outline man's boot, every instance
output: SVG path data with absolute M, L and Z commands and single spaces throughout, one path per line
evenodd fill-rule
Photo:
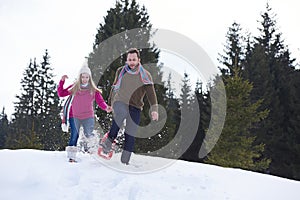
M 132 152 L 126 151 L 128 150 L 123 150 L 121 157 L 121 162 L 124 164 L 128 165 L 129 163 L 129 162 L 131 155 Z

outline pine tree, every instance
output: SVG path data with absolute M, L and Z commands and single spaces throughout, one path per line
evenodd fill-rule
M 204 91 L 203 87 L 203 83 L 198 80 L 197 79 L 195 90 L 194 89 L 195 96 L 195 100 L 199 105 L 200 119 L 199 121 L 197 133 L 192 143 L 185 153 L 183 155 L 181 158 L 185 160 L 197 162 L 202 162 L 203 158 L 199 156 L 200 149 L 203 144 L 203 142 L 205 135 L 205 130 L 207 130 L 209 126 L 211 105 L 209 91 L 205 92 Z
M 227 37 L 225 48 L 223 53 L 226 55 L 223 55 L 219 54 L 220 58 L 218 59 L 219 61 L 223 66 L 219 68 L 223 76 L 227 75 L 231 75 L 235 72 L 233 71 L 235 63 L 237 63 L 237 66 L 242 67 L 241 63 L 243 60 L 245 55 L 245 51 L 244 42 L 245 39 L 241 33 L 242 29 L 238 23 L 234 22 L 227 32 L 227 34 L 226 39 Z
M 165 140 L 168 142 L 175 139 L 174 138 L 174 137 L 178 130 L 180 123 L 180 107 L 178 99 L 176 99 L 175 93 L 175 89 L 173 88 L 172 77 L 171 73 L 169 73 L 166 85 L 166 96 L 167 102 L 166 109 L 168 118 L 167 122 L 166 127 L 168 127 L 169 137 L 169 139 Z M 166 157 L 171 158 L 178 158 L 179 156 L 177 151 L 171 146 L 166 150 L 168 152 Z
M 60 103 L 56 93 L 56 85 L 53 80 L 52 68 L 50 66 L 48 53 L 46 49 L 41 65 L 36 64 L 36 58 L 33 63 L 31 60 L 28 68 L 26 68 L 23 79 L 21 81 L 21 95 L 17 95 L 18 101 L 15 105 L 15 109 L 14 118 L 11 125 L 12 127 L 12 132 L 7 139 L 6 144 L 9 148 L 30 148 L 50 150 L 60 150 L 65 147 L 68 136 L 63 134 L 60 128 L 60 120 L 59 115 L 60 107 Z
M 68 134 L 63 134 L 60 127 L 61 120 L 59 115 L 61 108 L 59 97 L 57 95 L 56 90 L 57 86 L 54 82 L 53 77 L 54 77 L 53 72 L 52 74 L 53 69 L 50 65 L 49 61 L 50 57 L 47 50 L 46 50 L 41 63 L 38 69 L 38 75 L 39 73 L 38 81 L 38 85 L 36 93 L 36 107 L 39 125 L 38 132 L 45 150 L 63 150 L 67 143 Z
M 175 93 L 175 89 L 173 88 L 171 80 L 172 80 L 172 76 L 171 73 L 169 73 L 167 81 L 166 89 L 166 97 L 168 102 L 167 105 L 168 116 L 171 118 L 170 121 L 171 123 L 176 125 L 176 128 L 174 128 L 175 132 L 177 131 L 180 120 L 180 107 L 178 99 L 176 99 Z
M 3 109 L 0 115 L 0 149 L 1 149 L 5 148 L 6 139 L 8 135 L 9 131 L 9 122 L 7 118 L 7 114 L 5 113 L 5 109 L 3 106 Z
M 146 11 L 145 7 L 140 8 L 140 6 L 133 0 L 130 4 L 128 0 L 116 1 L 115 7 L 110 9 L 104 19 L 104 23 L 100 24 L 93 47 L 93 51 L 89 56 L 89 64 L 93 73 L 93 77 L 96 82 L 98 82 L 98 87 L 102 88 L 102 95 L 106 100 L 108 98 L 117 68 L 124 65 L 126 60 L 125 53 L 129 48 L 139 46 L 144 46 L 149 49 L 140 49 L 142 63 L 150 63 L 155 64 L 158 60 L 159 53 L 157 49 L 153 48 L 149 42 L 150 33 L 139 32 L 138 30 L 130 32 L 127 31 L 137 28 L 144 28 L 141 30 L 151 30 L 151 25 L 148 19 L 149 17 Z M 100 126 L 106 131 L 108 130 L 111 123 L 111 119 L 112 115 L 104 113 L 98 109 L 97 111 L 97 115 L 99 119 Z M 155 83 L 157 79 L 161 73 L 158 67 L 143 65 L 150 72 Z M 157 72 L 152 74 L 152 68 Z M 113 40 L 111 43 L 109 39 Z
M 215 164 L 226 167 L 231 167 L 262 171 L 268 168 L 270 160 L 261 158 L 264 150 L 264 145 L 262 144 L 255 145 L 255 136 L 250 134 L 249 131 L 254 125 L 266 117 L 269 111 L 257 111 L 262 102 L 261 100 L 251 104 L 250 97 L 250 93 L 252 89 L 252 85 L 247 81 L 243 80 L 240 75 L 238 69 L 234 70 L 234 76 L 229 76 L 224 79 L 225 83 L 227 102 L 227 110 L 225 124 L 219 139 L 215 146 L 206 159 L 207 163 Z
M 182 80 L 181 91 L 179 100 L 180 104 L 180 108 L 181 114 L 180 122 L 179 133 L 185 133 L 180 137 L 179 146 L 179 150 L 182 154 L 181 159 L 188 159 L 193 155 L 189 153 L 191 148 L 192 143 L 195 139 L 197 132 L 200 119 L 199 106 L 198 102 L 196 98 L 195 94 L 192 93 L 191 85 L 188 73 L 184 73 L 184 76 Z M 198 155 L 198 152 L 193 152 Z
M 187 110 L 191 109 L 190 105 L 192 101 L 192 92 L 190 82 L 189 76 L 185 71 L 182 81 L 181 91 L 180 96 L 180 102 L 181 110 Z
M 264 99 L 260 110 L 269 109 L 270 111 L 269 116 L 264 120 L 254 132 L 257 136 L 257 142 L 266 144 L 264 156 L 273 159 L 269 170 L 271 174 L 288 177 L 293 177 L 293 176 L 290 170 L 290 163 L 293 163 L 295 158 L 290 155 L 297 152 L 293 148 L 289 138 L 294 138 L 297 134 L 297 133 L 287 128 L 289 123 L 291 110 L 288 110 L 289 106 L 286 100 L 287 95 L 290 94 L 291 87 L 289 81 L 294 72 L 293 61 L 290 57 L 289 51 L 281 38 L 281 33 L 278 33 L 276 26 L 275 15 L 271 13 L 272 10 L 267 3 L 266 11 L 262 15 L 261 28 L 259 28 L 261 35 L 256 37 L 252 47 L 247 49 L 250 51 L 247 54 L 244 65 L 245 69 L 245 76 L 249 81 L 253 83 L 253 90 L 251 94 L 251 98 L 253 102 L 259 99 Z
M 37 111 L 35 108 L 35 93 L 37 85 L 38 67 L 36 63 L 36 58 L 33 63 L 31 59 L 28 66 L 25 70 L 23 78 L 21 81 L 21 95 L 17 95 L 18 102 L 15 105 L 15 113 L 13 114 L 14 118 L 12 122 L 12 132 L 7 139 L 6 144 L 9 148 L 35 148 L 39 149 L 43 147 L 42 146 L 40 139 L 37 134 L 36 130 L 37 124 Z
M 105 99 L 107 99 L 110 92 L 117 68 L 125 65 L 126 57 L 126 52 L 129 48 L 138 47 L 141 54 L 141 61 L 144 67 L 151 73 L 155 87 L 159 104 L 165 107 L 166 103 L 165 93 L 166 89 L 162 80 L 162 73 L 161 71 L 162 65 L 158 65 L 159 51 L 150 42 L 152 27 L 145 7 L 140 7 L 135 0 L 125 0 L 123 1 L 116 1 L 115 7 L 110 9 L 104 19 L 104 23 L 100 24 L 93 47 L 93 51 L 89 56 L 89 64 L 93 73 L 94 80 L 98 83 L 98 87 L 102 89 L 102 94 Z M 169 138 L 168 134 L 171 132 L 165 127 L 157 134 L 148 138 L 136 138 L 135 152 L 151 152 L 160 148 L 166 141 L 162 138 Z M 111 124 L 112 114 L 107 114 L 98 109 L 97 110 L 97 118 L 101 127 L 106 131 L 108 130 Z M 144 108 L 141 114 L 141 126 L 145 126 L 150 123 L 149 112 L 149 105 L 145 104 Z M 139 129 L 137 135 L 144 135 Z
M 227 107 L 225 123 L 222 132 L 216 145 L 207 157 L 206 162 L 216 164 L 227 167 L 235 167 L 253 170 L 257 170 L 262 171 L 268 168 L 270 160 L 261 157 L 264 150 L 264 144 L 255 144 L 256 137 L 251 133 L 251 129 L 267 116 L 268 112 L 266 109 L 259 111 L 261 105 L 263 100 L 259 99 L 255 102 L 251 102 L 250 94 L 253 87 L 248 80 L 243 80 L 241 73 L 243 68 L 244 56 L 245 55 L 244 51 L 243 38 L 241 35 L 241 28 L 237 23 L 233 23 L 226 36 L 227 40 L 225 47 L 224 55 L 221 55 L 220 63 L 227 68 L 223 71 L 221 67 L 222 76 L 225 86 L 226 91 Z M 209 147 L 211 142 L 207 141 Z
M 198 157 L 202 163 L 205 156 L 203 155 L 207 155 L 207 152 L 202 152 L 200 151 L 205 151 L 205 147 L 204 140 L 206 132 L 209 128 L 212 116 L 212 102 L 211 98 L 215 98 L 210 96 L 212 92 L 211 91 L 207 89 L 205 93 L 202 87 L 202 83 L 197 82 L 196 85 L 195 93 L 200 107 L 200 116 L 199 127 L 196 138 L 196 143 L 198 143 L 199 144 L 197 149 L 196 149 L 198 153 L 197 158 L 198 161 Z M 213 96 L 215 96 L 215 94 L 212 95 Z
M 288 176 L 293 179 L 300 180 L 300 173 L 298 169 L 300 168 L 300 134 L 299 136 L 300 130 L 300 123 L 299 125 L 300 117 L 300 95 L 299 91 L 300 81 L 300 71 L 296 70 L 295 72 L 290 75 L 290 80 L 288 81 L 290 86 L 289 94 L 286 95 L 290 98 L 286 99 L 288 106 L 286 109 L 289 114 L 288 117 L 287 122 L 288 120 L 287 131 L 290 133 L 294 133 L 293 135 L 288 138 L 287 143 L 291 149 L 289 152 L 287 152 L 289 159 L 289 163 L 288 163 L 284 165 L 288 165 Z

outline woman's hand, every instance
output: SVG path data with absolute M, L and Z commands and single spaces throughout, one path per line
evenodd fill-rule
M 61 79 L 62 81 L 66 81 L 64 80 L 69 78 L 68 77 L 67 75 L 63 75 Z
M 113 108 L 112 110 L 112 106 L 107 106 L 106 111 L 108 113 L 112 112 Z

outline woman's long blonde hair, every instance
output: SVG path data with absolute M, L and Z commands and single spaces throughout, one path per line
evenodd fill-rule
M 83 90 L 81 88 L 81 75 L 83 74 L 80 74 L 77 79 L 74 83 L 72 87 L 70 88 L 70 92 L 73 94 L 71 95 L 75 95 L 77 91 Z M 101 93 L 103 92 L 99 89 L 98 89 L 91 76 L 89 74 L 89 85 L 91 94 L 95 93 L 97 91 Z

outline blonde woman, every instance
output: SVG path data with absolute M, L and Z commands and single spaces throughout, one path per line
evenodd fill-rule
M 59 83 L 57 91 L 59 97 L 64 97 L 69 96 L 73 97 L 70 103 L 70 108 L 68 112 L 69 118 L 69 122 L 71 131 L 71 135 L 68 146 L 71 147 L 76 147 L 79 134 L 79 130 L 82 125 L 84 132 L 84 134 L 87 139 L 93 137 L 94 121 L 94 112 L 93 105 L 95 100 L 101 109 L 107 112 L 111 112 L 112 108 L 106 104 L 102 96 L 100 90 L 96 86 L 92 79 L 91 72 L 86 62 L 82 67 L 79 72 L 79 76 L 75 83 L 65 88 L 64 87 L 65 80 L 69 77 L 67 75 L 63 75 Z M 75 162 L 75 158 L 70 157 L 69 160 L 71 162 Z

